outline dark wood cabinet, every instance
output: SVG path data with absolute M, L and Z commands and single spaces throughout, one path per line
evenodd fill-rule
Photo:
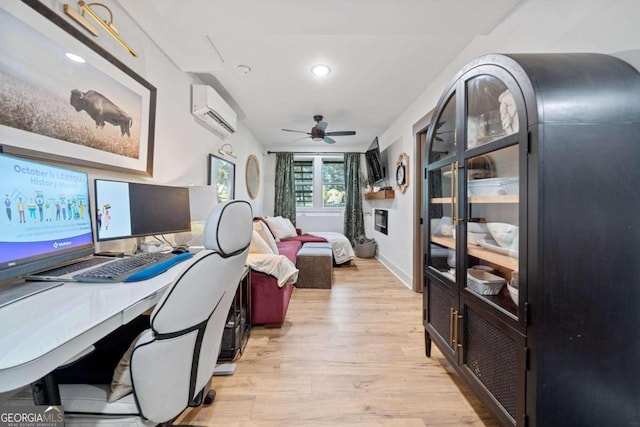
M 249 268 L 245 268 L 239 284 L 229 312 L 223 335 L 220 354 L 217 361 L 231 361 L 236 359 L 241 356 L 250 334 L 251 328 L 251 277 Z
M 437 105 L 426 139 L 426 195 L 424 209 L 428 219 L 425 229 L 425 274 L 423 316 L 427 357 L 433 342 L 503 425 L 590 426 L 640 424 L 640 368 L 640 342 L 635 311 L 640 301 L 640 231 L 636 219 L 640 210 L 640 73 L 624 61 L 605 54 L 552 54 L 486 55 L 465 66 L 453 79 Z

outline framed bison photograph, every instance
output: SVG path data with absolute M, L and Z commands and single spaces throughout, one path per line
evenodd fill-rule
M 153 172 L 153 160 L 156 90 L 153 86 L 59 15 L 36 0 L 24 0 L 20 2 L 4 2 L 0 7 L 0 143 L 6 152 L 31 157 L 103 169 L 123 171 L 151 176 Z

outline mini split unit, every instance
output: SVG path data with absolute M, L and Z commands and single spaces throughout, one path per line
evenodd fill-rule
M 192 87 L 192 113 L 203 125 L 224 137 L 226 137 L 235 132 L 237 125 L 237 116 L 234 111 L 225 101 L 212 87 L 205 85 L 198 85 L 194 84 Z

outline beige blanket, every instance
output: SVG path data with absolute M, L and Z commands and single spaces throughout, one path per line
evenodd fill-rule
M 286 284 L 296 283 L 299 271 L 293 263 L 288 258 L 283 255 L 268 254 L 250 253 L 247 258 L 246 264 L 255 271 L 261 272 L 272 276 L 276 278 L 279 287 L 282 287 Z
M 344 234 L 336 232 L 318 232 L 312 231 L 306 233 L 315 236 L 324 238 L 331 244 L 334 258 L 336 264 L 342 264 L 356 258 L 355 257 L 355 253 L 350 243 Z

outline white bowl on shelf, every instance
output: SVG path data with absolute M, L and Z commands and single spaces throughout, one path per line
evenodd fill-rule
M 452 234 L 452 225 L 450 224 L 444 224 L 440 226 L 440 233 L 444 236 L 451 236 Z
M 500 177 L 496 178 L 469 179 L 467 186 L 469 196 L 486 196 L 509 195 L 515 195 L 519 194 L 519 177 Z
M 506 177 L 502 179 L 501 184 L 501 188 L 500 193 L 503 193 L 507 195 L 519 195 L 519 177 Z
M 488 223 L 485 223 L 491 235 L 500 247 L 516 251 L 519 249 L 519 243 L 518 239 L 519 231 L 519 227 L 511 224 L 498 222 L 492 222 Z
M 467 240 L 468 244 L 479 246 L 478 239 L 485 239 L 490 237 L 490 233 L 480 233 L 468 232 L 467 235 Z
M 479 233 L 489 233 L 486 223 L 474 222 L 470 222 L 467 224 L 467 228 L 468 232 Z
M 519 289 L 513 286 L 509 283 L 507 283 L 507 288 L 510 296 L 513 302 L 517 305 L 519 304 L 518 300 L 519 294 Z
M 481 295 L 497 295 L 506 282 L 504 278 L 485 271 L 471 268 L 467 269 L 467 287 L 471 290 Z
M 456 267 L 456 263 L 455 252 L 454 250 L 448 250 L 447 263 L 449 267 L 454 268 Z

